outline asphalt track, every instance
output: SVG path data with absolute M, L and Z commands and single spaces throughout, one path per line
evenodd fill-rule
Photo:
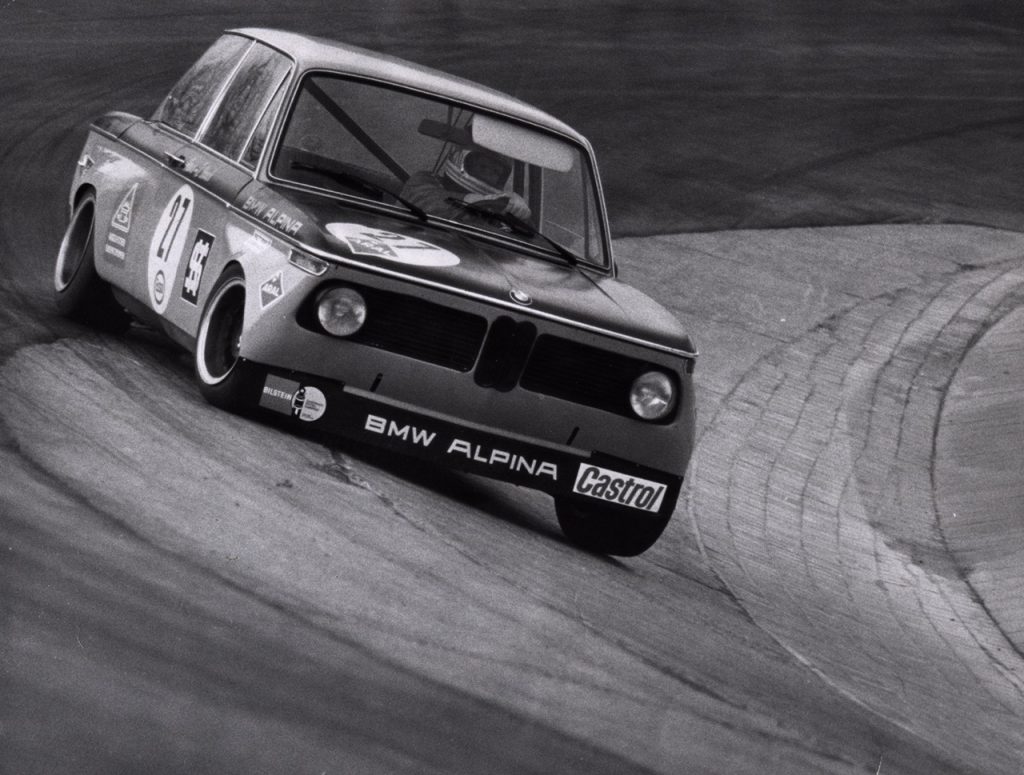
M 1024 18 L 986 4 L 862 3 L 821 14 L 816 3 L 777 3 L 770 12 L 736 4 L 581 4 L 367 3 L 329 11 L 311 2 L 252 12 L 229 2 L 140 8 L 1 2 L 0 191 L 0 772 L 1019 773 L 1024 769 L 1023 479 L 1024 232 L 1020 175 Z M 608 187 L 623 275 L 675 311 L 700 344 L 700 437 L 684 499 L 664 539 L 642 557 L 621 562 L 582 553 L 562 541 L 545 497 L 298 437 L 212 410 L 197 397 L 184 355 L 142 328 L 113 340 L 58 319 L 48 304 L 49 272 L 65 218 L 63 194 L 89 118 L 112 107 L 145 113 L 219 28 L 253 23 L 327 32 L 512 90 L 576 125 L 594 140 Z

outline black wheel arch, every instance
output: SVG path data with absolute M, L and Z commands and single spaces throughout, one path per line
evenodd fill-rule
M 94 201 L 97 201 L 98 194 L 94 185 L 90 183 L 82 183 L 76 190 L 73 197 L 69 202 L 69 206 L 67 214 L 67 221 L 69 221 L 74 212 L 85 198 L 91 195 Z

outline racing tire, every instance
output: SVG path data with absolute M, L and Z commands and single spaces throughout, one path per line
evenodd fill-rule
M 240 268 L 234 265 L 222 274 L 213 288 L 201 314 L 194 355 L 194 371 L 201 394 L 210 404 L 229 411 L 242 412 L 247 406 L 246 396 L 251 394 L 255 368 L 239 355 L 243 325 L 246 293 L 244 277 Z
M 95 198 L 90 194 L 84 197 L 75 208 L 61 243 L 54 267 L 54 301 L 59 314 L 110 333 L 123 333 L 130 325 L 131 317 L 116 301 L 108 283 L 102 280 L 96 271 L 94 239 L 95 225 Z
M 647 513 L 633 514 L 620 508 L 609 507 L 598 504 L 581 506 L 578 502 L 568 499 L 555 498 L 555 507 L 558 521 L 564 535 L 574 544 L 585 550 L 599 554 L 626 557 L 637 556 L 653 546 L 665 529 L 671 517 L 671 511 L 665 516 Z

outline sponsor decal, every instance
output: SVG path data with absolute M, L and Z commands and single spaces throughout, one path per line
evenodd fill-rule
M 268 375 L 265 381 L 259 405 L 268 409 L 285 414 L 291 414 L 292 399 L 302 385 L 297 382 L 272 375 Z
M 553 463 L 508 452 L 500 449 L 472 443 L 456 438 L 451 441 L 446 452 L 450 455 L 462 456 L 467 459 L 491 466 L 507 467 L 511 471 L 525 473 L 536 477 L 545 476 L 550 477 L 553 481 L 557 481 L 557 466 Z
M 660 509 L 667 486 L 663 484 L 636 477 L 632 477 L 615 471 L 588 464 L 581 464 L 573 487 L 573 492 L 614 504 L 655 513 Z
M 270 410 L 295 417 L 306 422 L 312 422 L 321 418 L 326 410 L 326 397 L 318 388 L 310 386 L 302 386 L 299 382 L 268 374 L 261 394 L 259 405 Z
M 111 220 L 110 228 L 126 234 L 130 231 L 135 197 L 139 184 L 135 183 L 124 196 L 118 206 Z
M 389 437 L 397 438 L 403 441 L 429 448 L 438 434 L 406 424 L 400 424 L 381 416 L 368 414 L 364 424 L 364 429 L 373 433 Z
M 311 422 L 320 419 L 326 411 L 326 397 L 320 389 L 310 386 L 300 387 L 292 399 L 292 413 L 302 421 Z
M 279 271 L 260 286 L 260 293 L 261 309 L 265 309 L 283 296 L 283 272 Z
M 166 310 L 170 295 L 166 291 L 167 282 L 173 282 L 184 248 L 194 209 L 194 194 L 192 188 L 186 184 L 177 190 L 164 208 L 151 241 L 148 260 L 148 280 L 151 304 L 158 313 L 162 313 Z
M 154 300 L 161 305 L 164 303 L 165 298 L 166 282 L 164 273 L 162 271 L 158 270 L 154 278 L 152 292 Z
M 139 183 L 134 183 L 121 200 L 112 217 L 104 250 L 105 255 L 109 256 L 122 263 L 125 259 L 126 237 L 130 231 L 135 198 Z
M 326 226 L 327 231 L 346 245 L 353 255 L 375 257 L 410 265 L 433 267 L 457 266 L 461 261 L 457 255 L 445 249 L 424 241 L 404 235 L 351 223 L 331 223 Z
M 510 471 L 537 477 L 547 477 L 556 482 L 558 478 L 558 469 L 555 463 L 458 438 L 452 438 L 446 443 L 442 441 L 436 450 L 442 453 L 485 465 L 506 468 Z M 431 448 L 438 436 L 436 432 L 399 422 L 380 415 L 367 414 L 364 423 L 364 430 L 382 436 L 425 448 Z
M 242 210 L 263 221 L 272 227 L 293 237 L 301 228 L 303 223 L 294 216 L 270 206 L 265 202 L 250 195 L 242 205 Z
M 125 262 L 126 254 L 123 248 L 115 245 L 108 241 L 108 242 L 104 247 L 104 253 L 119 262 Z
M 214 241 L 214 236 L 202 230 L 197 230 L 196 236 L 188 262 L 186 266 L 181 289 L 181 298 L 193 306 L 197 304 L 202 275 Z

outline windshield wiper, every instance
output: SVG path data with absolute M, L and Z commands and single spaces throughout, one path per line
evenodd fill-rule
M 429 221 L 427 213 L 423 209 L 389 188 L 353 172 L 337 169 L 330 169 L 297 161 L 292 161 L 291 168 L 322 174 L 343 184 L 372 195 L 383 195 L 393 198 L 408 209 L 419 220 L 425 222 Z
M 447 201 L 466 210 L 498 221 L 507 225 L 516 233 L 530 237 L 539 237 L 545 242 L 569 264 L 575 267 L 580 263 L 580 258 L 569 249 L 539 230 L 529 223 L 509 213 L 492 211 L 485 205 L 474 203 L 468 203 L 456 197 L 448 197 Z

